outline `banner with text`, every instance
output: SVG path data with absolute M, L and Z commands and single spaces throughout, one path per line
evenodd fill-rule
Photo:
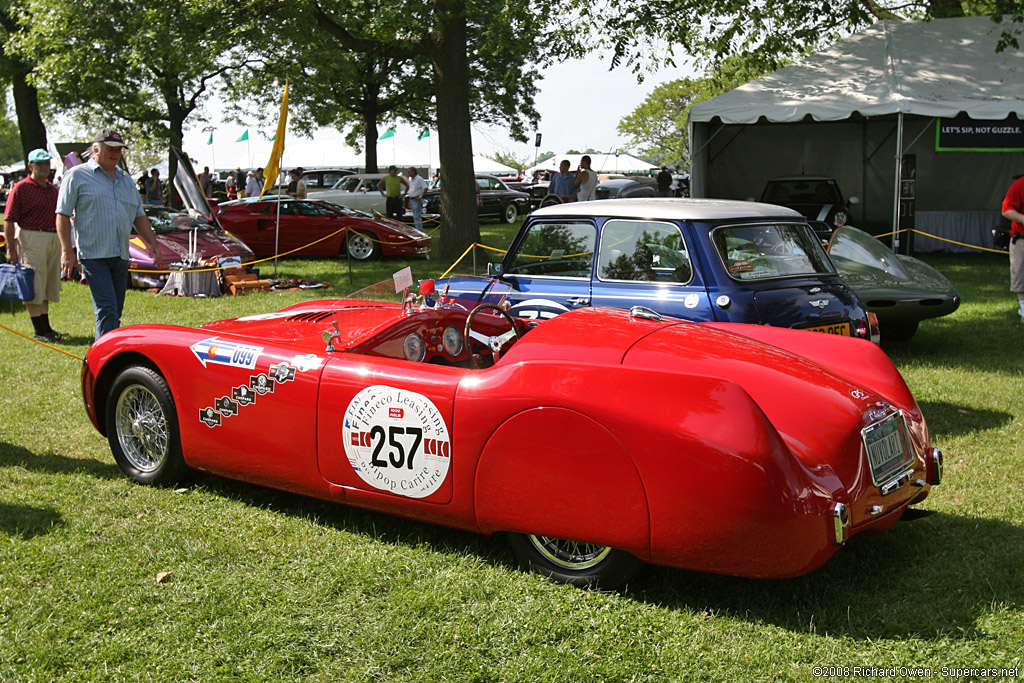
M 952 118 L 938 118 L 936 125 L 936 151 L 982 151 L 989 152 L 1024 151 L 1024 123 L 1014 113 L 1003 120 L 974 120 L 964 113 Z

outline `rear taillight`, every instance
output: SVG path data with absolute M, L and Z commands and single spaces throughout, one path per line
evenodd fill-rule
M 858 320 L 856 327 L 855 333 L 858 337 L 869 340 L 876 344 L 880 344 L 880 335 L 878 321 L 876 314 L 868 311 L 867 318 Z

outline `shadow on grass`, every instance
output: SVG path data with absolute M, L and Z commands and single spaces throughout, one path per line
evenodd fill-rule
M 51 453 L 41 454 L 34 453 L 23 447 L 0 441 L 0 467 L 20 467 L 28 471 L 59 474 L 83 473 L 102 479 L 113 479 L 122 476 L 120 469 L 114 465 L 89 458 L 74 458 Z
M 967 640 L 977 638 L 982 617 L 998 609 L 1024 609 L 1024 529 L 1006 522 L 948 514 L 931 514 L 898 524 L 882 535 L 853 539 L 822 568 L 806 576 L 787 580 L 745 579 L 653 566 L 645 567 L 622 592 L 623 597 L 674 610 L 683 609 L 747 621 L 772 624 L 794 632 L 842 635 L 857 639 L 868 639 L 942 636 Z M 500 537 L 488 537 L 205 475 L 196 482 L 211 492 L 286 515 L 300 517 L 343 532 L 368 536 L 386 543 L 413 546 L 427 545 L 436 552 L 480 558 L 496 566 L 519 571 L 517 560 Z
M 652 604 L 771 624 L 794 632 L 842 635 L 857 639 L 936 637 L 969 640 L 983 636 L 980 623 L 984 616 L 1004 608 L 1014 610 L 1024 607 L 1024 529 L 1001 521 L 938 513 L 908 522 L 901 522 L 883 535 L 854 539 L 819 570 L 803 577 L 785 580 L 742 579 L 654 567 L 637 577 L 630 589 L 630 594 Z
M 929 426 L 932 436 L 950 437 L 968 433 L 1000 428 L 1012 422 L 1014 416 L 1008 412 L 984 409 L 966 408 L 961 405 L 940 401 L 921 401 L 920 406 Z
M 0 533 L 10 536 L 19 536 L 25 540 L 45 534 L 63 523 L 63 517 L 54 510 L 22 505 L 13 505 L 0 503 Z

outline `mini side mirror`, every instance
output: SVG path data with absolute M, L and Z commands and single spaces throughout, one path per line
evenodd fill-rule
M 488 263 L 487 270 L 488 277 L 499 278 L 503 275 L 503 268 L 501 263 Z
M 852 196 L 848 198 L 848 203 L 851 205 L 856 205 L 860 203 L 860 198 L 856 196 Z

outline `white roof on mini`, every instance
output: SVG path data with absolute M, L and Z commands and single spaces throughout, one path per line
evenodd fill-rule
M 531 214 L 540 217 L 565 216 L 570 217 L 601 217 L 676 220 L 712 220 L 778 218 L 803 218 L 799 212 L 783 207 L 764 203 L 736 200 L 657 198 L 627 198 L 556 204 L 538 209 Z

